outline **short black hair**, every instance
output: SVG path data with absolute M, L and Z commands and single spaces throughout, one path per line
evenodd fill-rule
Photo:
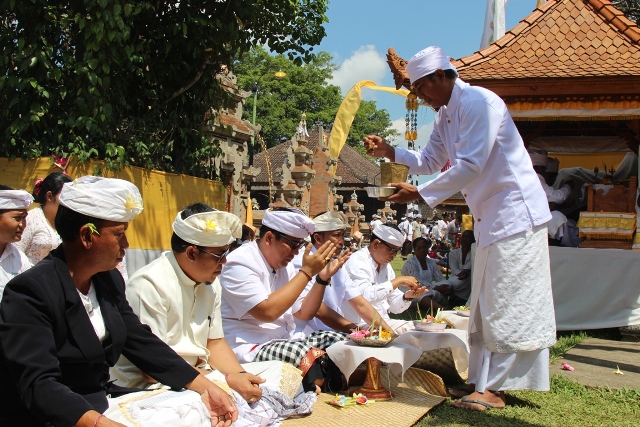
M 56 214 L 54 221 L 57 233 L 59 234 L 63 242 L 71 242 L 75 240 L 79 237 L 79 232 L 80 228 L 88 223 L 93 223 L 98 230 L 103 224 L 104 220 L 93 217 L 77 212 L 62 205 L 60 205 Z
M 279 240 L 282 233 L 265 225 L 262 225 L 259 229 L 259 237 L 262 238 L 268 232 L 272 232 L 276 238 L 276 240 Z
M 422 241 L 424 241 L 425 242 L 427 246 L 427 250 L 431 248 L 432 243 L 430 239 L 423 237 L 418 237 L 412 241 L 414 249 L 416 245 Z
M 53 172 L 46 177 L 34 186 L 33 194 L 34 201 L 43 206 L 46 204 L 46 195 L 50 190 L 54 197 L 55 196 L 60 193 L 64 184 L 73 180 L 70 177 L 63 173 L 59 172 Z
M 457 72 L 452 69 L 448 69 L 446 70 L 442 70 L 444 73 L 446 78 L 449 79 L 453 79 L 457 77 L 459 77 L 458 76 Z M 435 78 L 435 71 L 432 73 L 427 75 L 428 78 L 433 81 Z
M 206 204 L 202 203 L 194 203 L 184 208 L 181 212 L 180 216 L 183 220 L 195 214 L 215 211 L 217 210 Z M 200 250 L 204 250 L 204 247 L 203 247 L 187 242 L 181 238 L 173 231 L 171 238 L 171 245 L 172 251 L 177 253 L 181 253 L 185 252 L 186 248 L 190 246 L 196 246 Z

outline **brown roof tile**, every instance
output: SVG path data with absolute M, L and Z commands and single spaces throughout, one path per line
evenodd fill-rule
M 557 77 L 640 76 L 640 30 L 637 25 L 628 19 L 607 0 L 550 0 L 534 11 L 503 37 L 488 47 L 453 62 L 462 78 L 469 81 L 478 80 L 497 80 L 544 77 Z

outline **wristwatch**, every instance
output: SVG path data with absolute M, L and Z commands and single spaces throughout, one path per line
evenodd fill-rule
M 318 275 L 316 275 L 316 282 L 323 286 L 330 286 L 331 282 L 331 278 L 327 279 L 329 280 L 324 280 Z

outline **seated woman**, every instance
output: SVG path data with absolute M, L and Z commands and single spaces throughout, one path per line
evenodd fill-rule
M 403 265 L 401 272 L 402 276 L 412 276 L 416 278 L 420 284 L 428 290 L 419 301 L 421 309 L 428 310 L 433 306 L 433 309 L 444 308 L 446 303 L 446 297 L 434 289 L 434 282 L 441 283 L 445 282 L 436 260 L 428 257 L 428 251 L 431 246 L 431 240 L 420 237 L 413 241 L 414 251 L 414 256 L 409 258 Z
M 19 242 L 23 234 L 26 225 L 27 209 L 33 202 L 33 197 L 27 192 L 23 190 L 14 190 L 10 187 L 4 185 L 0 185 L 0 301 L 1 301 L 4 288 L 7 283 L 15 276 L 29 269 L 32 265 L 26 255 L 16 248 L 15 244 Z
M 14 245 L 28 256 L 30 262 L 34 265 L 48 255 L 50 251 L 54 249 L 60 245 L 61 240 L 55 228 L 54 220 L 58 209 L 59 203 L 58 198 L 64 184 L 73 181 L 66 175 L 59 172 L 50 173 L 46 178 L 37 180 L 33 192 L 34 201 L 40 204 L 40 206 L 29 211 L 29 218 L 21 240 Z
M 216 426 L 228 426 L 237 419 L 237 409 L 227 393 L 207 379 L 180 357 L 141 323 L 126 301 L 124 281 L 114 267 L 123 257 L 128 244 L 126 233 L 129 222 L 142 211 L 142 200 L 138 189 L 127 181 L 97 177 L 83 177 L 63 186 L 59 199 L 61 205 L 56 215 L 55 224 L 63 243 L 33 268 L 17 276 L 7 284 L 0 310 L 0 421 L 2 427 L 25 426 L 75 426 L 84 427 L 123 426 L 100 414 L 108 408 L 107 394 L 115 395 L 123 392 L 109 382 L 109 370 L 122 354 L 150 376 L 175 389 L 187 388 L 200 394 L 202 401 L 193 403 L 202 410 L 203 404 Z

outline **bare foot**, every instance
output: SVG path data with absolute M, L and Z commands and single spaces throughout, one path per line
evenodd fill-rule
M 491 408 L 502 409 L 506 406 L 506 398 L 504 392 L 487 390 L 483 393 L 478 392 L 474 392 L 451 403 L 453 407 L 480 411 L 484 411 Z

